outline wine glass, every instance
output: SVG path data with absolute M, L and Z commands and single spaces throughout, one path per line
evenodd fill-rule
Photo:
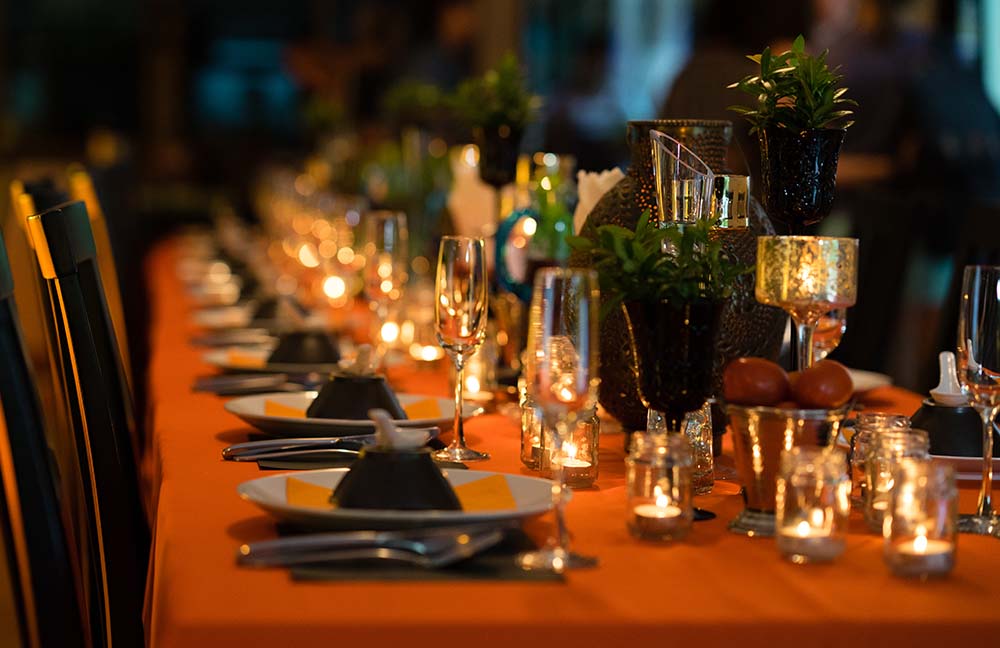
M 536 272 L 531 308 L 525 370 L 527 391 L 534 399 L 542 415 L 542 424 L 549 432 L 552 443 L 551 462 L 557 532 L 545 548 L 523 554 L 518 559 L 524 569 L 543 569 L 558 572 L 571 568 L 597 565 L 596 559 L 571 553 L 564 515 L 566 489 L 562 449 L 583 414 L 595 406 L 598 386 L 598 320 L 599 294 L 596 271 L 579 269 L 547 268 Z
M 709 216 L 714 179 L 714 174 L 708 165 L 700 158 L 677 140 L 657 130 L 650 130 L 649 134 L 652 146 L 654 174 L 657 193 L 656 197 L 661 224 L 672 223 L 691 223 Z
M 847 328 L 846 308 L 840 308 L 831 311 L 820 317 L 813 335 L 813 359 L 817 362 L 825 358 L 838 347 Z
M 488 459 L 490 455 L 469 448 L 466 444 L 462 419 L 465 363 L 484 341 L 488 316 L 488 302 L 485 246 L 482 238 L 458 236 L 444 236 L 441 241 L 438 260 L 435 289 L 435 319 L 438 341 L 452 359 L 456 369 L 454 435 L 452 444 L 434 454 L 437 459 L 457 462 L 480 461 Z
M 796 327 L 798 369 L 806 369 L 813 364 L 813 334 L 820 317 L 829 311 L 854 305 L 857 292 L 857 239 L 847 238 L 803 236 L 760 236 L 758 242 L 755 295 L 758 302 L 781 308 L 790 314 Z
M 987 266 L 975 265 L 966 267 L 964 271 L 958 334 L 957 373 L 963 391 L 983 419 L 983 457 L 982 482 L 976 515 L 961 515 L 958 528 L 963 533 L 986 535 L 1000 533 L 1000 524 L 991 504 L 993 441 L 993 422 L 1000 407 L 1000 266 Z
M 379 360 L 383 357 L 387 349 L 382 330 L 390 315 L 390 307 L 401 298 L 408 276 L 408 239 L 406 214 L 400 212 L 379 210 L 368 212 L 365 216 L 365 240 L 364 251 L 366 259 L 364 270 L 364 291 L 369 300 L 375 315 L 373 323 L 372 338 L 375 342 L 376 353 Z

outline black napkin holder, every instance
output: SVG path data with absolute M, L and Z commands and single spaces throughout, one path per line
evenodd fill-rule
M 257 302 L 251 317 L 251 321 L 276 321 L 279 317 L 280 307 L 282 303 L 286 304 L 299 315 L 304 318 L 308 315 L 308 310 L 296 299 L 292 297 L 264 297 Z
M 319 364 L 328 365 L 337 364 L 341 359 L 337 341 L 334 336 L 324 331 L 316 330 L 298 330 L 285 332 L 280 334 L 278 343 L 268 358 L 268 363 L 311 364 L 315 365 Z
M 348 420 L 367 420 L 369 409 L 385 409 L 394 420 L 404 420 L 408 417 L 383 376 L 375 375 L 360 376 L 336 373 L 320 390 L 317 396 L 307 409 L 306 416 L 310 418 L 322 418 Z
M 921 407 L 911 418 L 912 427 L 926 430 L 929 438 L 930 453 L 935 455 L 981 457 L 982 453 L 983 429 L 982 420 L 978 412 L 971 406 L 950 407 L 937 403 L 932 399 L 925 399 Z M 994 444 L 999 441 L 994 429 Z
M 407 510 L 461 510 L 461 505 L 452 487 L 434 461 L 431 452 L 428 448 L 401 450 L 370 447 L 362 450 L 348 472 L 338 484 L 331 497 L 331 502 L 336 506 L 342 508 Z

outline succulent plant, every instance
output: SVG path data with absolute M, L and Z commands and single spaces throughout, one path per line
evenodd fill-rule
M 755 98 L 758 104 L 754 107 L 735 105 L 728 108 L 740 114 L 752 124 L 751 132 L 773 127 L 783 128 L 796 132 L 826 128 L 846 128 L 854 123 L 850 119 L 857 102 L 845 97 L 848 88 L 840 86 L 844 77 L 839 72 L 839 67 L 832 69 L 826 63 L 827 49 L 816 57 L 805 52 L 805 40 L 800 34 L 793 43 L 791 50 L 774 55 L 768 46 L 760 54 L 748 55 L 749 59 L 760 66 L 759 72 L 730 85 L 729 88 L 737 89 Z

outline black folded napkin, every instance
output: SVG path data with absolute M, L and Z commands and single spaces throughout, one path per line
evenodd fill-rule
M 367 562 L 354 565 L 346 563 L 332 563 L 296 566 L 291 569 L 293 579 L 301 581 L 422 581 L 487 580 L 514 581 L 564 582 L 564 575 L 543 571 L 524 571 L 517 563 L 516 558 L 520 553 L 537 549 L 535 543 L 520 529 L 507 530 L 503 540 L 493 547 L 464 561 L 438 569 L 425 569 L 411 565 L 387 561 L 383 563 Z

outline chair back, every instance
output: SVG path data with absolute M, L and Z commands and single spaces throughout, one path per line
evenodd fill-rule
M 6 360 L 0 364 L 0 500 L 0 522 L 5 540 L 4 547 L 20 618 L 19 625 L 24 645 L 43 648 L 88 646 L 81 600 L 83 587 L 65 525 L 66 509 L 60 506 L 52 460 L 44 433 L 45 424 L 31 366 L 28 359 L 15 304 L 12 274 L 2 237 L 0 237 L 0 356 Z
M 135 383 L 133 379 L 126 329 L 123 303 L 116 262 L 104 212 L 100 202 L 90 174 L 81 165 L 72 165 L 68 171 L 68 186 L 71 199 L 75 201 L 83 201 L 89 215 L 97 252 L 97 259 L 105 291 L 108 307 L 121 355 L 125 376 L 130 392 L 134 395 Z
M 81 469 L 91 488 L 90 537 L 101 565 L 107 641 L 124 646 L 141 645 L 143 638 L 141 618 L 150 536 L 140 494 L 137 465 L 138 449 L 129 394 L 117 341 L 105 297 L 90 220 L 83 202 L 70 202 L 28 218 L 28 226 L 42 275 L 46 283 L 57 336 L 51 343 L 60 350 L 61 368 L 78 447 L 85 449 L 81 456 Z

